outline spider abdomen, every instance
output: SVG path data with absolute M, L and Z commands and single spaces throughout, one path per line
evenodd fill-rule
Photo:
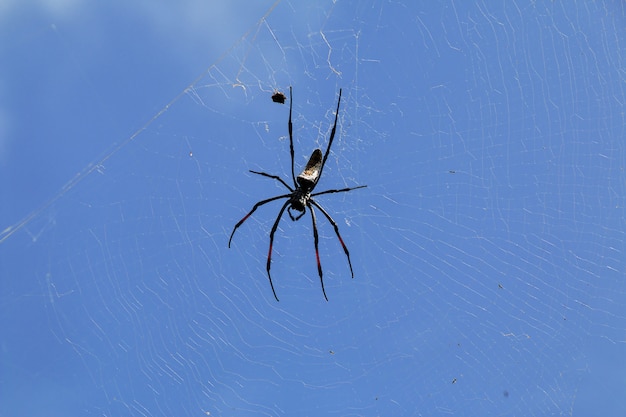
M 298 185 L 303 189 L 311 191 L 315 186 L 319 178 L 320 174 L 320 170 L 322 163 L 322 153 L 320 149 L 315 149 L 312 154 L 302 173 L 299 174 L 297 178 Z

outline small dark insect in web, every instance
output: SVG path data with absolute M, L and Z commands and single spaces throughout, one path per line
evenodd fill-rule
M 293 129 L 292 120 L 292 90 L 290 86 L 290 104 L 288 126 L 290 145 L 291 168 L 293 188 L 279 176 L 250 170 L 252 173 L 276 180 L 288 189 L 289 193 L 262 200 L 256 203 L 252 208 L 234 227 L 228 243 L 229 248 L 236 230 L 261 206 L 273 201 L 281 199 L 287 199 L 281 208 L 270 232 L 270 240 L 266 268 L 271 288 L 275 299 L 279 301 L 274 288 L 270 272 L 272 251 L 274 236 L 281 218 L 286 209 L 292 221 L 296 221 L 303 217 L 308 207 L 312 219 L 314 246 L 318 272 L 324 297 L 328 301 L 324 286 L 322 269 L 320 260 L 318 247 L 319 239 L 315 212 L 313 207 L 317 208 L 331 224 L 347 258 L 352 278 L 354 277 L 349 252 L 340 234 L 338 225 L 320 204 L 315 201 L 312 197 L 333 193 L 340 193 L 366 187 L 366 185 L 339 189 L 331 189 L 315 193 L 313 191 L 320 179 L 335 136 L 342 90 L 340 88 L 334 123 L 331 132 L 327 149 L 323 157 L 321 149 L 315 149 L 304 169 L 296 178 L 294 167 Z M 296 211 L 295 216 L 292 211 Z
M 273 102 L 277 103 L 284 104 L 286 100 L 286 96 L 282 92 L 278 91 L 274 91 L 276 92 L 271 97 Z

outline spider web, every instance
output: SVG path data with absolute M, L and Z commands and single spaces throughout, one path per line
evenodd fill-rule
M 113 3 L 105 9 L 23 10 L 14 5 L 5 10 L 3 37 L 15 33 L 10 17 L 25 12 L 33 30 L 2 50 L 5 78 L 16 82 L 5 88 L 12 101 L 2 105 L 1 164 L 5 181 L 1 243 L 2 393 L 0 415 L 99 415 L 107 416 L 288 415 L 618 415 L 626 413 L 622 392 L 626 350 L 624 231 L 624 41 L 625 14 L 621 2 L 474 3 L 443 1 L 425 6 L 407 2 L 279 2 L 212 10 L 190 0 L 174 9 Z M 291 182 L 287 127 L 288 105 L 271 102 L 272 93 L 287 93 L 292 85 L 296 172 L 303 167 L 314 148 L 327 146 L 339 89 L 343 89 L 337 136 L 317 191 L 367 184 L 368 188 L 317 198 L 337 222 L 353 259 L 354 280 L 332 227 L 318 214 L 321 259 L 329 302 L 324 301 L 317 275 L 310 217 L 293 222 L 285 215 L 275 236 L 272 275 L 280 303 L 274 301 L 265 272 L 269 233 L 281 203 L 264 205 L 236 232 L 231 249 L 226 246 L 233 226 L 257 201 L 286 192 L 278 182 L 251 174 L 247 170 L 265 171 Z

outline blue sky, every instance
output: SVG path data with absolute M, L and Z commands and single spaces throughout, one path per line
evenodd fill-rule
M 2 2 L 0 18 L 0 169 L 2 200 L 0 208 L 0 415 L 164 415 L 325 415 L 348 416 L 401 415 L 620 415 L 626 413 L 626 333 L 625 239 L 624 51 L 626 15 L 621 2 L 409 2 L 229 2 L 222 6 L 199 2 L 109 2 L 103 5 L 77 1 Z M 269 234 L 281 203 L 261 207 L 237 231 L 229 250 L 227 243 L 233 226 L 257 201 L 286 192 L 278 182 L 248 173 L 251 169 L 291 178 L 287 122 L 289 106 L 271 102 L 272 93 L 292 89 L 296 171 L 301 170 L 314 148 L 326 148 L 340 87 L 342 96 L 337 135 L 318 190 L 364 185 L 368 188 L 317 198 L 337 223 L 352 258 L 354 280 L 332 227 L 318 211 L 320 253 L 328 302 L 324 301 L 317 274 L 310 216 L 293 223 L 285 213 L 276 233 L 271 274 L 280 302 L 274 300 L 265 271 Z

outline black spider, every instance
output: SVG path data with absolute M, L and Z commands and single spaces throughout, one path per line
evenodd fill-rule
M 337 224 L 321 205 L 312 198 L 319 195 L 344 192 L 366 187 L 365 185 L 340 189 L 332 189 L 316 193 L 312 193 L 321 177 L 335 135 L 341 97 L 341 90 L 340 88 L 334 123 L 331 132 L 327 149 L 323 157 L 320 149 L 315 149 L 301 174 L 296 177 L 294 171 L 294 156 L 292 116 L 292 89 L 290 86 L 290 105 L 288 127 L 290 144 L 291 170 L 294 188 L 290 187 L 280 176 L 250 170 L 252 173 L 277 180 L 288 189 L 289 193 L 259 201 L 253 207 L 234 227 L 229 240 L 229 248 L 235 232 L 259 207 L 270 202 L 283 198 L 287 199 L 280 210 L 271 230 L 269 249 L 266 268 L 271 287 L 275 298 L 279 301 L 273 285 L 270 273 L 271 259 L 274 236 L 281 218 L 286 208 L 292 221 L 297 221 L 304 215 L 308 206 L 311 214 L 313 229 L 315 252 L 318 272 L 324 297 L 328 301 L 324 288 L 323 277 L 318 248 L 318 233 L 315 214 L 313 206 L 320 210 L 332 225 L 347 258 L 352 277 L 353 273 L 349 252 L 340 234 Z M 291 210 L 297 211 L 295 217 Z

